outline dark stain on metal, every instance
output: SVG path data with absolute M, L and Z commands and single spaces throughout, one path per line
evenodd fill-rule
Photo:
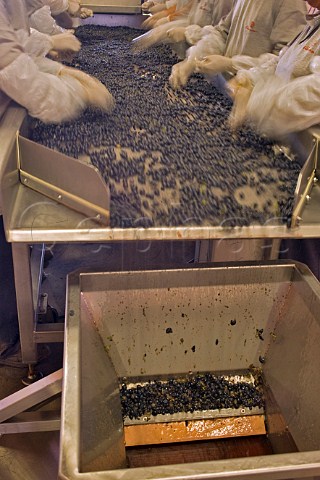
M 263 341 L 264 341 L 263 335 L 264 329 L 256 329 L 256 337 Z

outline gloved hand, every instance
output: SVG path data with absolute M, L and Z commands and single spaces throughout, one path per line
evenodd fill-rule
M 155 23 L 153 28 L 155 28 L 162 25 L 166 24 L 171 21 L 169 16 L 168 17 L 164 17 L 156 21 L 156 23 Z
M 320 56 L 318 55 L 316 56 L 314 56 L 310 63 L 310 67 L 309 65 L 310 71 L 314 74 L 320 74 Z
M 63 67 L 58 75 L 62 78 L 68 76 L 73 78 L 77 80 L 81 85 L 83 89 L 84 97 L 87 105 L 90 105 L 109 113 L 113 110 L 115 103 L 113 97 L 106 87 L 97 79 L 77 69 L 72 68 L 68 67 Z
M 79 0 L 69 0 L 68 11 L 67 9 L 68 14 L 72 16 L 73 17 L 78 17 L 84 19 L 93 16 L 93 11 L 90 9 L 83 7 L 82 8 Z
M 148 11 L 149 9 L 155 5 L 153 1 L 152 0 L 148 0 L 146 1 L 141 5 L 141 9 L 144 11 Z
M 247 107 L 253 89 L 253 85 L 250 78 L 243 73 L 239 73 L 238 75 L 228 82 L 228 86 L 227 89 L 234 102 L 232 110 L 228 120 L 229 125 L 231 129 L 237 129 L 246 121 Z
M 232 62 L 231 58 L 226 57 L 219 55 L 210 55 L 200 60 L 196 61 L 196 71 L 203 74 L 208 76 L 212 76 L 232 69 Z
M 50 37 L 50 39 L 52 46 L 52 50 L 57 51 L 68 51 L 77 52 L 79 51 L 81 47 L 81 43 L 80 42 L 73 34 L 69 33 L 62 33 L 60 34 L 54 35 Z
M 83 7 L 82 6 L 78 12 L 78 16 L 82 19 L 85 19 L 93 16 L 93 11 L 90 9 Z
M 70 51 L 61 51 L 59 52 L 55 50 L 52 50 L 48 52 L 47 58 L 51 59 L 57 62 L 66 62 L 71 63 L 74 57 L 75 53 Z
M 157 13 L 167 9 L 167 8 L 165 3 L 161 4 L 156 4 L 152 6 L 149 7 L 149 10 L 152 15 L 156 14 Z
M 185 34 L 186 30 L 186 27 L 174 27 L 176 28 L 172 28 L 167 31 L 167 36 L 170 42 L 172 43 L 176 43 L 181 42 L 186 40 Z
M 153 28 L 160 19 L 165 18 L 169 15 L 167 15 L 168 10 L 165 10 L 148 17 L 142 24 L 142 27 L 146 29 L 150 29 Z
M 196 66 L 195 60 L 191 59 L 186 59 L 176 64 L 172 67 L 171 74 L 169 78 L 169 82 L 172 88 L 176 90 L 179 89 L 187 84 L 188 80 L 191 75 L 195 70 Z

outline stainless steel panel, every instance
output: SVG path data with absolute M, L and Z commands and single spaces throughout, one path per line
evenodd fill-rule
M 34 333 L 33 338 L 36 343 L 47 343 L 64 342 L 64 323 L 47 323 L 45 324 L 38 324 Z
M 318 411 L 320 394 L 320 377 L 319 373 L 320 357 L 319 339 L 320 335 L 320 313 L 319 306 L 320 292 L 319 283 L 309 274 L 308 283 L 297 277 L 293 282 L 277 321 L 275 329 L 275 341 L 271 343 L 266 358 L 266 363 L 264 369 L 266 380 L 273 393 L 280 408 L 281 412 L 287 423 L 287 427 L 300 451 L 316 450 L 320 448 L 320 424 Z
M 262 283 L 258 284 L 251 269 L 234 270 L 232 280 L 226 281 L 226 268 L 214 269 L 214 276 L 211 268 L 180 270 L 175 271 L 133 272 L 105 274 L 95 277 L 82 275 L 83 295 L 87 316 L 93 318 L 118 375 L 130 377 L 148 375 L 177 374 L 190 371 L 229 371 L 249 368 L 249 364 L 259 364 L 259 356 L 264 357 L 277 318 L 269 313 L 281 305 L 290 286 L 290 277 L 284 278 L 281 271 L 281 290 L 274 276 L 270 275 L 270 281 L 265 277 Z M 257 334 L 257 329 L 263 329 L 264 341 L 260 340 Z M 98 281 L 99 287 L 92 290 L 91 278 Z M 264 308 L 260 312 L 261 296 L 263 296 Z M 167 328 L 171 328 L 173 333 L 166 333 Z M 231 325 L 231 320 L 236 320 L 236 325 Z
M 67 321 L 70 326 L 65 337 L 64 367 L 66 371 L 64 375 L 64 381 L 63 402 L 71 407 L 62 411 L 62 422 L 69 427 L 61 436 L 61 444 L 60 463 L 62 469 L 69 471 L 70 466 L 76 462 L 80 471 L 101 470 L 110 465 L 114 468 L 120 468 L 126 465 L 118 383 L 114 369 L 106 354 L 97 330 L 92 328 L 92 322 L 82 322 L 83 329 L 78 329 L 82 306 L 78 284 L 79 277 L 70 275 L 69 280 L 69 289 L 67 293 Z
M 0 423 L 8 419 L 49 398 L 61 392 L 62 390 L 62 369 L 61 369 L 22 389 L 12 394 L 0 401 Z
M 138 0 L 85 0 L 80 4 L 84 7 L 91 8 L 94 12 L 109 13 L 141 13 L 141 2 Z
M 59 476 L 64 479 L 99 479 L 118 480 L 169 479 L 232 478 L 249 477 L 265 479 L 281 479 L 320 476 L 320 422 L 317 406 L 319 396 L 318 381 L 313 391 L 313 380 L 318 364 L 319 351 L 315 354 L 316 361 L 312 364 L 319 334 L 318 314 L 320 307 L 320 286 L 307 268 L 301 264 L 289 262 L 270 262 L 262 265 L 236 265 L 155 271 L 82 274 L 69 276 L 65 353 L 65 385 L 63 401 L 63 417 L 61 434 L 62 448 Z M 104 428 L 106 423 L 110 428 L 107 441 L 116 434 L 116 426 L 110 427 L 114 414 L 118 419 L 116 410 L 108 410 L 112 403 L 104 398 L 106 411 L 86 424 L 82 422 L 89 410 L 82 411 L 84 398 L 101 401 L 101 390 L 114 391 L 107 386 L 112 380 L 106 375 L 98 381 L 87 376 L 83 380 L 81 364 L 90 366 L 92 378 L 97 368 L 112 372 L 111 363 L 118 375 L 142 375 L 183 373 L 190 370 L 221 371 L 248 367 L 251 363 L 266 370 L 267 380 L 274 383 L 276 399 L 280 404 L 297 445 L 305 441 L 307 451 L 231 460 L 144 468 L 99 470 L 97 466 L 86 472 L 80 471 L 83 458 L 82 439 L 88 433 L 81 428 L 90 428 L 89 437 L 94 429 Z M 123 447 L 118 444 L 111 454 L 121 457 Z M 164 333 L 167 326 L 172 328 L 173 334 Z M 263 341 L 256 333 L 263 328 Z M 265 363 L 258 362 L 261 355 L 265 355 Z M 237 323 L 232 327 L 229 321 L 237 318 Z M 301 338 L 301 353 L 296 351 Z M 189 350 L 195 344 L 195 353 Z M 310 335 L 305 332 L 306 327 L 310 329 Z
M 9 434 L 30 432 L 51 431 L 55 431 L 60 430 L 60 412 L 48 411 L 38 411 L 36 412 L 25 412 L 18 415 L 3 423 L 0 423 L 0 434 Z
M 109 189 L 99 173 L 98 169 L 89 164 L 67 156 L 22 137 L 18 136 L 18 154 L 20 181 L 29 188 L 37 191 L 52 199 L 84 214 L 89 218 L 95 219 L 100 223 L 107 225 L 109 221 L 110 200 Z

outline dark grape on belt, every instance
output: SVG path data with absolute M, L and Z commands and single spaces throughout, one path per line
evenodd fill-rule
M 231 408 L 232 409 L 262 407 L 264 406 L 263 395 L 260 387 L 244 381 L 234 382 L 230 381 L 225 377 L 221 375 L 214 375 L 210 373 L 200 374 L 200 373 L 190 377 L 184 377 L 163 381 L 157 380 L 148 382 L 128 388 L 126 383 L 122 384 L 120 390 L 123 417 L 127 417 L 131 419 L 136 419 L 145 416 L 165 414 L 173 414 L 183 412 L 190 412 Z

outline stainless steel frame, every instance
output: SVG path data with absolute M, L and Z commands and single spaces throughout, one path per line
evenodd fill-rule
M 60 412 L 24 412 L 28 409 L 62 392 L 62 378 L 63 374 L 62 369 L 16 392 L 0 401 L 0 433 L 18 433 L 36 431 L 51 431 L 60 429 Z

